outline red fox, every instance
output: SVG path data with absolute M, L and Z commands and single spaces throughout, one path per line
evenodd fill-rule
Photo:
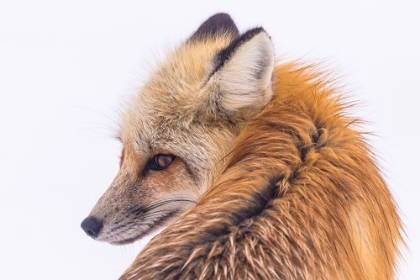
M 122 118 L 119 138 L 123 144 L 119 171 L 114 181 L 82 224 L 82 228 L 94 239 L 115 244 L 131 243 L 163 227 L 167 227 L 148 244 L 120 279 L 382 279 L 393 279 L 401 240 L 401 223 L 392 198 L 361 132 L 356 130 L 359 120 L 345 114 L 350 106 L 324 74 L 313 67 L 297 62 L 279 62 L 275 58 L 273 45 L 269 36 L 263 28 L 253 28 L 241 34 L 229 15 L 221 13 L 213 16 L 203 23 L 193 35 L 156 68 L 137 96 L 130 102 Z

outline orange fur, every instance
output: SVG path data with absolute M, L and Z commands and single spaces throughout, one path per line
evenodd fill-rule
M 401 227 L 400 221 L 390 193 L 374 161 L 372 154 L 361 133 L 355 130 L 356 120 L 343 114 L 347 106 L 334 88 L 310 67 L 303 67 L 296 63 L 286 63 L 275 68 L 273 86 L 273 98 L 263 111 L 248 123 L 239 135 L 230 153 L 226 169 L 215 183 L 202 195 L 197 204 L 151 241 L 120 279 L 358 279 L 393 279 Z

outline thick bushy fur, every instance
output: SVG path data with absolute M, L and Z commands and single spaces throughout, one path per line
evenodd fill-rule
M 199 200 L 196 206 L 150 242 L 120 279 L 355 279 L 393 279 L 400 236 L 400 222 L 389 191 L 374 161 L 362 134 L 354 129 L 355 120 L 342 114 L 347 107 L 337 92 L 310 67 L 303 67 L 298 64 L 291 63 L 277 66 L 274 73 L 273 100 L 257 117 L 250 121 L 236 140 L 226 169 L 217 181 Z
M 120 170 L 110 187 L 81 225 L 88 235 L 98 240 L 116 244 L 130 243 L 164 226 L 171 225 L 151 241 L 121 278 L 125 280 L 136 279 L 393 279 L 400 238 L 400 221 L 391 197 L 362 134 L 356 130 L 358 121 L 344 114 L 349 107 L 324 75 L 316 72 L 315 68 L 294 63 L 281 63 L 275 66 L 274 51 L 270 37 L 262 28 L 254 28 L 241 35 L 227 14 L 217 14 L 206 21 L 187 41 L 174 51 L 157 67 L 123 115 L 120 136 L 123 146 Z M 156 168 L 154 159 L 159 155 L 166 155 L 171 161 L 164 169 Z

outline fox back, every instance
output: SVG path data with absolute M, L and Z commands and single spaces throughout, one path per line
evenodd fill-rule
M 123 116 L 120 135 L 123 146 L 119 173 L 82 225 L 87 234 L 96 239 L 114 244 L 130 243 L 164 226 L 169 226 L 149 243 L 120 279 L 393 279 L 401 226 L 392 198 L 361 132 L 356 130 L 357 119 L 346 116 L 345 111 L 349 107 L 324 74 L 299 63 L 276 63 L 271 39 L 263 28 L 255 28 L 241 34 L 227 14 L 216 14 L 201 25 L 195 33 L 156 68 L 137 96 L 132 100 Z

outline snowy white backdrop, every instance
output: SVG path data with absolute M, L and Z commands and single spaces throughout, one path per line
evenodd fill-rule
M 211 1 L 204 3 L 197 1 L 73 1 L 39 1 L 0 1 L 0 243 L 0 279 L 116 279 L 133 260 L 141 248 L 141 243 L 119 247 L 93 241 L 80 229 L 80 224 L 117 173 L 120 145 L 112 136 L 117 127 L 118 113 L 124 100 L 135 92 L 147 75 L 148 67 L 167 50 L 181 42 L 213 13 L 223 11 L 231 14 L 241 31 L 258 25 L 264 27 L 272 37 L 277 53 L 286 57 L 321 62 L 343 76 L 342 80 L 352 91 L 352 96 L 364 105 L 354 113 L 370 121 L 367 128 L 376 134 L 371 141 L 377 152 L 388 182 L 398 204 L 405 225 L 406 239 L 409 250 L 404 252 L 399 271 L 399 280 L 420 280 L 420 187 L 418 183 L 420 128 L 420 91 L 418 85 L 420 73 L 420 5 L 418 1 L 257 1 Z

